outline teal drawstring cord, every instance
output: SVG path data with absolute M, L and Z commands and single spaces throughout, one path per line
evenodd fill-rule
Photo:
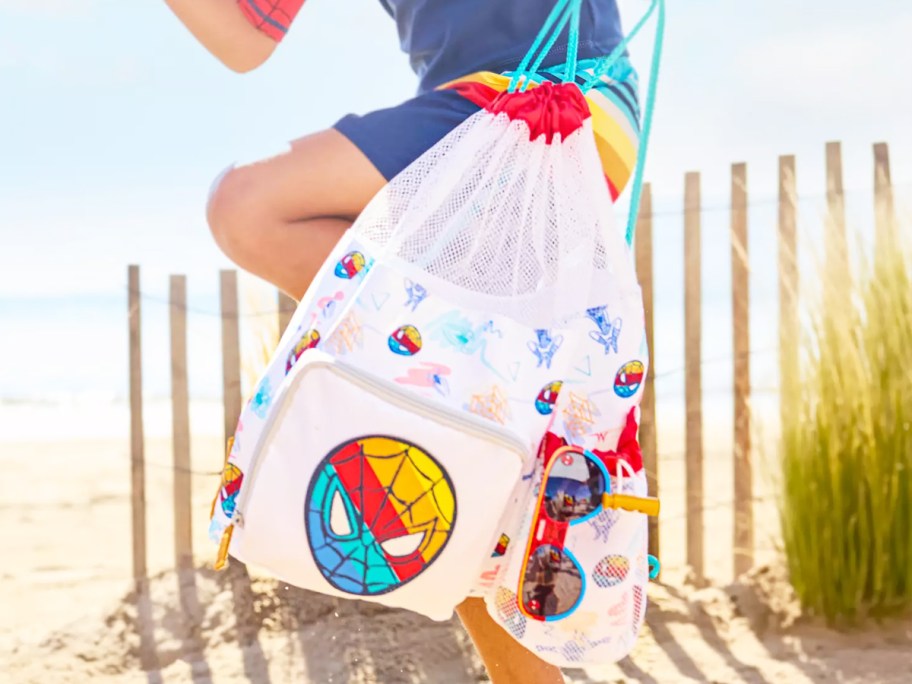
M 630 211 L 625 237 L 627 244 L 632 247 L 635 235 L 643 186 L 646 158 L 651 134 L 660 67 L 664 44 L 666 13 L 665 0 L 652 0 L 649 8 L 643 17 L 610 54 L 600 62 L 591 75 L 579 88 L 584 94 L 600 83 L 625 52 L 630 43 L 640 32 L 653 14 L 657 12 L 656 34 L 649 79 L 649 85 L 643 115 L 637 163 L 632 186 Z M 523 89 L 527 88 L 566 26 L 569 24 L 569 32 L 564 82 L 572 82 L 576 80 L 581 8 L 582 0 L 558 0 L 518 68 L 513 74 L 507 92 L 514 92 L 522 85 Z
M 632 189 L 630 213 L 626 235 L 627 244 L 632 247 L 638 219 L 643 186 L 646 159 L 652 127 L 658 84 L 661 60 L 664 46 L 664 37 L 666 17 L 664 0 L 655 0 L 658 6 L 658 10 L 655 39 L 652 62 L 650 69 L 649 84 L 641 131 L 637 170 Z
M 533 42 L 530 48 L 518 66 L 512 77 L 507 92 L 515 92 L 520 84 L 525 88 L 528 81 L 528 77 L 535 73 L 556 42 L 560 34 L 573 15 L 573 8 L 569 6 L 571 2 L 578 5 L 581 0 L 558 0 Z M 547 44 L 541 51 L 535 64 L 530 69 L 530 64 L 547 38 Z
M 575 82 L 576 78 L 578 63 L 578 57 L 579 39 L 581 15 L 581 1 L 576 1 L 573 5 L 571 9 L 570 25 L 566 58 L 566 62 L 567 68 L 564 77 L 564 82 Z
M 666 16 L 664 0 L 652 0 L 649 10 L 623 40 L 593 73 L 591 77 L 580 87 L 584 94 L 596 86 L 623 54 L 630 42 L 642 29 L 653 14 L 657 11 L 656 34 L 649 80 L 649 86 L 643 116 L 637 164 L 632 189 L 628 223 L 625 236 L 628 246 L 633 246 L 642 192 L 646 158 L 651 133 L 661 60 L 663 51 Z
M 649 85 L 643 119 L 643 125 L 641 131 L 637 168 L 632 189 L 630 212 L 626 234 L 626 241 L 632 248 L 638 219 L 643 186 L 646 159 L 652 127 L 655 103 L 657 92 L 660 65 L 663 49 L 665 22 L 665 9 L 664 0 L 658 0 L 659 5 L 653 58 L 650 70 Z

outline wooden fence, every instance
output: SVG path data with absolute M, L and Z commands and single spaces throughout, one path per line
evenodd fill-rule
M 733 403 L 733 562 L 736 576 L 754 565 L 754 488 L 752 474 L 749 302 L 748 205 L 748 170 L 745 164 L 731 166 L 730 233 L 731 242 Z M 686 561 L 696 580 L 704 579 L 704 451 L 702 402 L 701 181 L 699 173 L 688 173 L 684 180 L 684 308 L 686 435 L 685 443 Z M 173 275 L 170 282 L 171 373 L 173 437 L 175 566 L 181 570 L 193 565 L 189 401 L 187 375 L 187 296 L 185 276 Z M 779 348 L 780 377 L 797 373 L 798 303 L 796 160 L 792 155 L 779 158 L 778 228 Z M 141 295 L 139 267 L 129 266 L 129 312 L 133 566 L 135 580 L 144 582 L 147 574 L 144 439 L 142 415 L 141 330 Z M 650 353 L 650 371 L 644 388 L 640 434 L 652 494 L 661 495 L 663 485 L 658 460 L 654 368 L 653 207 L 651 187 L 646 185 L 642 198 L 636 245 L 636 262 L 643 293 Z M 237 273 L 221 271 L 220 278 L 224 437 L 232 434 L 242 407 Z M 826 144 L 827 215 L 827 265 L 836 273 L 845 273 L 848 255 L 840 143 Z M 887 144 L 874 145 L 875 229 L 877 245 L 891 244 L 887 235 L 896 228 Z M 292 300 L 278 293 L 277 314 L 280 331 L 285 329 L 296 305 Z M 650 552 L 660 557 L 662 548 L 657 520 L 650 520 Z M 780 409 L 783 414 L 790 412 L 789 397 L 781 396 Z

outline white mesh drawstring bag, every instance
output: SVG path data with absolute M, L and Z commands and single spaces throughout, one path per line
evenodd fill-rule
M 332 595 L 410 609 L 436 620 L 446 620 L 465 597 L 500 593 L 529 533 L 523 527 L 544 471 L 540 447 L 546 434 L 572 444 L 588 444 L 600 430 L 614 431 L 615 442 L 638 398 L 645 365 L 642 304 L 628 245 L 614 221 L 585 98 L 575 83 L 533 85 L 520 75 L 517 90 L 503 95 L 459 126 L 387 185 L 341 240 L 302 300 L 238 423 L 212 513 L 210 535 L 220 544 L 218 567 L 230 556 L 262 568 L 290 584 Z M 579 16 L 579 0 L 560 0 L 542 34 L 554 33 L 542 50 L 548 52 L 562 26 Z

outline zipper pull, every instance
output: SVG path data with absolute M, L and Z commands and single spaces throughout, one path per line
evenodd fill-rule
M 226 568 L 228 563 L 228 551 L 233 532 L 234 525 L 232 524 L 227 527 L 223 533 L 220 542 L 218 551 L 214 565 L 215 571 L 220 571 Z

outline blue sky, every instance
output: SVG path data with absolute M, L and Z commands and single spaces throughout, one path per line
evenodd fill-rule
M 215 269 L 226 264 L 211 244 L 202 218 L 210 180 L 232 160 L 259 156 L 304 133 L 329 125 L 339 116 L 397 102 L 413 93 L 414 79 L 397 44 L 394 27 L 375 0 L 311 0 L 274 58 L 258 71 L 242 77 L 227 71 L 196 44 L 162 2 L 110 0 L 0 0 L 0 297 L 72 292 L 100 292 L 123 286 L 126 262 L 142 263 L 151 287 L 164 287 L 168 272 L 185 272 L 198 279 L 197 289 L 215 289 Z M 709 196 L 725 193 L 730 161 L 749 161 L 752 196 L 769 197 L 774 191 L 776 160 L 779 153 L 797 153 L 802 190 L 813 194 L 821 191 L 823 146 L 828 139 L 844 140 L 848 187 L 870 187 L 870 143 L 890 141 L 897 183 L 912 183 L 912 89 L 907 84 L 912 68 L 912 5 L 891 0 L 775 0 L 727 2 L 720 0 L 670 0 L 667 45 L 654 140 L 647 175 L 669 206 L 677 206 L 685 170 L 702 169 Z M 620 0 L 628 27 L 646 7 L 646 0 Z M 648 35 L 632 49 L 641 72 L 647 69 L 651 41 Z
M 218 268 L 230 266 L 211 242 L 204 220 L 205 199 L 212 179 L 230 162 L 269 154 L 297 136 L 332 124 L 340 116 L 396 103 L 414 93 L 415 80 L 397 44 L 394 27 L 375 0 L 310 0 L 283 45 L 263 68 L 242 77 L 228 71 L 199 47 L 160 0 L 0 0 L 0 358 L 16 361 L 0 365 L 0 396 L 43 396 L 94 391 L 123 397 L 126 390 L 125 284 L 127 263 L 141 263 L 144 291 L 144 361 L 147 392 L 160 396 L 168 391 L 167 308 L 164 304 L 170 273 L 186 273 L 193 312 L 217 311 Z M 775 204 L 777 158 L 782 153 L 796 153 L 806 222 L 822 208 L 824 142 L 843 140 L 849 215 L 860 223 L 870 219 L 871 143 L 889 141 L 898 195 L 912 196 L 912 48 L 912 5 L 894 0 L 670 0 L 665 62 L 647 176 L 654 184 L 662 214 L 656 221 L 656 366 L 660 399 L 679 395 L 682 363 L 682 223 L 680 211 L 684 171 L 702 170 L 706 206 L 725 206 L 731 162 L 748 161 L 751 199 L 751 331 L 755 350 L 775 348 Z M 707 392 L 730 389 L 730 253 L 725 210 L 705 213 L 703 232 L 705 358 Z M 218 318 L 194 312 L 189 322 L 192 392 L 215 396 L 219 393 Z M 753 365 L 757 386 L 769 386 L 776 358 L 767 354 Z M 652 47 L 648 32 L 632 49 L 635 64 L 645 73 Z M 647 0 L 619 0 L 628 28 L 647 7 Z

